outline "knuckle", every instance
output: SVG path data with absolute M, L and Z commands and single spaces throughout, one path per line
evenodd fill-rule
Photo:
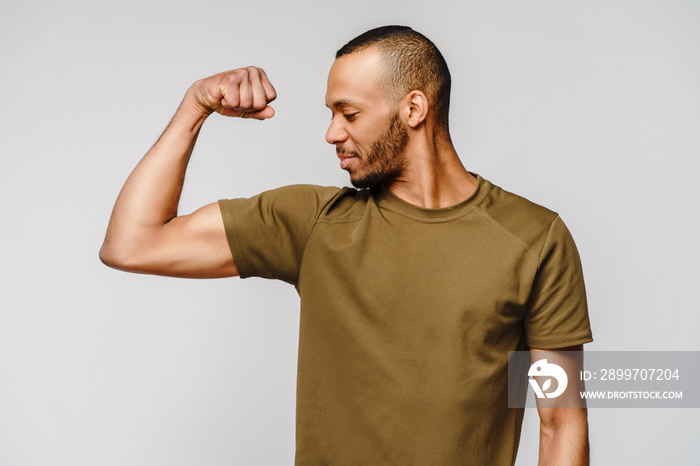
M 226 76 L 225 77 L 223 84 L 227 87 L 237 86 L 240 81 L 240 77 L 236 74 L 233 73 Z
M 228 75 L 229 79 L 236 80 L 234 81 L 239 81 L 243 78 L 244 78 L 247 73 L 244 69 L 239 68 L 235 70 Z

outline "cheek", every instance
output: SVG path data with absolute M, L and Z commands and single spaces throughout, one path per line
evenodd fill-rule
M 368 128 L 354 128 L 354 130 L 348 132 L 349 140 L 354 145 L 354 150 L 358 151 L 361 155 L 365 155 L 372 150 L 371 149 L 376 141 L 382 136 L 382 132 L 377 130 L 383 127 L 379 124 Z

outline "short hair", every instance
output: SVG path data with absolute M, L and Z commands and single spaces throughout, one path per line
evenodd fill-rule
M 361 51 L 372 46 L 377 46 L 382 53 L 386 68 L 387 90 L 390 97 L 398 100 L 413 90 L 419 90 L 426 94 L 429 102 L 433 107 L 438 127 L 448 132 L 448 118 L 450 98 L 451 78 L 447 63 L 438 49 L 428 38 L 408 27 L 392 25 L 379 27 L 368 31 L 351 40 L 336 53 L 336 59 L 348 54 Z

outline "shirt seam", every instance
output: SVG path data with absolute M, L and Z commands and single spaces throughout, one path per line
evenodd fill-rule
M 412 214 L 396 206 L 390 205 L 381 205 L 381 209 L 383 209 L 398 214 L 415 221 L 422 223 L 447 223 L 458 219 L 464 217 L 472 212 L 472 211 L 479 206 L 471 206 L 465 209 L 464 211 L 456 212 L 453 215 L 430 218 Z
M 218 202 L 221 214 L 224 220 L 224 224 L 228 223 L 231 227 L 226 229 L 227 238 L 231 234 L 229 243 L 229 247 L 234 264 L 238 272 L 238 276 L 243 279 L 248 278 L 253 276 L 248 269 L 248 264 L 242 247 L 238 228 L 235 227 L 228 208 L 225 204 L 227 200 L 219 200 Z M 236 252 L 240 254 L 235 254 Z
M 540 255 L 536 254 L 527 243 L 513 233 L 502 225 L 497 221 L 480 206 L 476 206 L 476 209 L 484 216 L 487 221 L 500 230 L 505 233 L 512 239 L 514 240 L 524 248 L 528 254 L 532 256 L 538 263 L 537 267 L 539 270 L 540 260 Z M 550 230 L 551 232 L 551 225 Z
M 552 231 L 554 227 L 555 222 L 559 219 L 559 215 L 556 215 L 555 217 L 550 224 L 548 232 L 539 255 L 538 256 L 538 261 L 537 268 L 538 272 L 539 270 L 543 256 L 544 256 L 543 251 L 545 251 L 551 237 Z
M 526 334 L 526 344 L 531 348 L 533 347 L 538 348 L 539 345 L 547 345 L 551 343 L 557 343 L 558 347 L 563 347 L 572 346 L 593 341 L 592 332 L 586 330 L 578 334 L 561 339 L 557 339 L 556 337 L 550 338 L 529 338 Z M 546 347 L 541 349 L 547 349 Z
M 299 265 L 297 271 L 297 278 L 294 286 L 299 294 L 299 284 L 301 277 L 301 271 L 302 267 L 306 254 L 310 237 L 314 232 L 316 227 L 322 220 L 324 213 L 327 212 L 329 206 L 341 196 L 344 191 L 343 188 L 339 188 L 337 193 L 321 208 L 308 233 L 303 245 L 303 251 L 301 257 L 299 261 Z

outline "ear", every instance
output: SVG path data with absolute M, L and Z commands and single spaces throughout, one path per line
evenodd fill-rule
M 425 94 L 418 90 L 413 90 L 405 96 L 408 112 L 407 123 L 410 128 L 415 128 L 421 124 L 427 118 L 429 107 L 428 100 Z

